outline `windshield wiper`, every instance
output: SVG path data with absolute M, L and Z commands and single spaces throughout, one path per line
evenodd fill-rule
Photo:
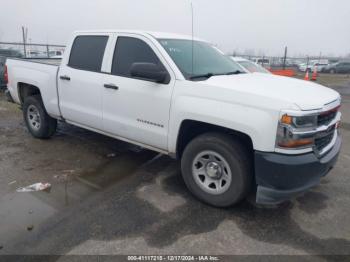
M 244 73 L 245 72 L 239 71 L 241 70 L 237 70 L 235 71 L 226 73 L 225 75 L 232 75 Z
M 194 79 L 203 78 L 208 79 L 213 76 L 226 75 L 231 75 L 244 73 L 244 72 L 237 70 L 236 71 L 225 73 L 210 73 L 195 75 L 189 77 L 189 79 L 193 80 Z
M 189 78 L 192 80 L 193 79 L 201 78 L 205 78 L 207 79 L 215 75 L 214 73 L 207 73 L 205 74 L 193 75 Z

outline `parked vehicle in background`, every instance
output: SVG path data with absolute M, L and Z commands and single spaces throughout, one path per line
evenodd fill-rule
M 49 51 L 49 57 L 52 58 L 58 58 L 62 59 L 63 55 L 63 51 L 59 50 L 52 50 L 54 51 Z
M 4 75 L 5 71 L 4 73 L 5 67 L 6 57 L 2 56 L 0 56 L 0 90 L 6 86 L 6 84 Z
M 48 138 L 54 134 L 59 120 L 153 150 L 181 160 L 182 176 L 189 190 L 199 199 L 214 206 L 230 206 L 244 199 L 250 191 L 257 189 L 256 202 L 266 204 L 277 204 L 297 195 L 320 183 L 320 179 L 328 173 L 335 164 L 341 147 L 341 139 L 338 130 L 341 115 L 339 111 L 340 95 L 335 91 L 312 82 L 260 73 L 244 73 L 241 67 L 208 42 L 188 36 L 165 33 L 134 31 L 85 31 L 74 33 L 66 49 L 60 66 L 13 59 L 7 59 L 8 88 L 14 101 L 22 106 L 24 120 L 29 131 L 36 138 Z
M 252 59 L 253 62 L 262 66 L 265 68 L 269 69 L 271 68 L 271 64 L 269 59 L 267 58 L 256 58 Z
M 317 72 L 322 72 L 323 69 L 329 65 L 329 61 L 326 59 L 322 59 L 320 60 L 317 62 L 316 62 L 314 66 L 317 66 Z
M 20 51 L 13 49 L 0 49 L 0 56 L 9 57 L 15 57 L 19 58 L 23 57 L 23 55 Z
M 323 68 L 322 72 L 327 73 L 350 73 L 350 61 L 343 61 L 341 62 L 335 63 L 328 66 L 324 68 Z
M 0 49 L 0 89 L 6 86 L 4 78 L 4 72 L 5 68 L 4 68 L 6 61 L 7 57 L 10 57 L 19 58 L 23 57 L 22 53 L 20 51 L 12 49 Z
M 6 57 L 10 57 L 21 58 L 23 57 L 23 55 L 20 51 L 13 49 L 0 49 L 0 56 Z
M 47 58 L 47 54 L 44 52 L 36 50 L 26 50 L 26 57 L 29 58 Z
M 309 68 L 310 64 L 308 67 L 307 63 L 302 63 L 298 65 L 298 70 L 302 72 L 306 72 L 307 68 Z
M 236 62 L 242 67 L 245 72 L 250 73 L 258 72 L 261 73 L 265 73 L 270 74 L 271 72 L 266 69 L 258 64 L 255 63 L 247 59 L 240 57 L 236 57 L 230 56 L 231 59 Z
M 317 68 L 317 72 L 322 72 L 323 69 L 329 65 L 328 61 L 310 61 L 309 64 L 305 63 L 299 64 L 298 69 L 302 72 L 307 72 L 305 71 L 313 72 L 315 67 Z

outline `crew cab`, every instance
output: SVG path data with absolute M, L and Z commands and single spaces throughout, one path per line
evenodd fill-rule
M 8 89 L 14 101 L 21 105 L 26 126 L 34 137 L 44 139 L 51 137 L 55 132 L 58 120 L 141 146 L 181 160 L 182 176 L 189 190 L 199 199 L 211 205 L 222 207 L 233 205 L 245 198 L 249 192 L 256 191 L 256 202 L 264 204 L 277 204 L 292 198 L 318 184 L 335 164 L 340 150 L 341 140 L 338 130 L 341 114 L 339 110 L 341 97 L 337 92 L 315 83 L 270 74 L 254 73 L 245 73 L 237 64 L 208 42 L 189 36 L 166 33 L 112 30 L 108 31 L 89 31 L 75 32 L 69 41 L 60 66 L 8 58 L 5 71 Z

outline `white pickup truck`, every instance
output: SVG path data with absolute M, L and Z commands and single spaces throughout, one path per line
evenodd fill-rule
M 31 134 L 37 138 L 49 138 L 54 134 L 59 120 L 181 159 L 181 165 L 183 178 L 190 191 L 199 199 L 214 206 L 230 206 L 245 198 L 250 191 L 256 190 L 256 202 L 264 204 L 276 204 L 289 199 L 319 183 L 320 179 L 335 165 L 342 143 L 338 131 L 341 114 L 339 110 L 340 96 L 337 92 L 315 83 L 262 73 L 244 73 L 236 63 L 206 41 L 176 34 L 116 30 L 112 31 L 92 31 L 74 32 L 59 66 L 13 59 L 7 59 L 5 76 L 12 99 L 22 107 L 25 122 Z

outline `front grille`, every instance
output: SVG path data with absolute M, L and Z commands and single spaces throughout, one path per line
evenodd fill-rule
M 320 126 L 327 125 L 334 119 L 337 114 L 337 112 L 328 112 L 325 114 L 319 115 L 317 119 L 317 125 Z
M 330 129 L 324 132 L 318 134 L 318 138 L 315 139 L 315 146 L 318 151 L 322 151 L 332 140 L 334 136 L 335 130 L 336 130 L 335 125 L 334 125 L 329 128 Z
M 335 118 L 337 114 L 337 110 L 332 110 L 327 112 L 326 112 L 319 115 L 317 121 L 318 126 L 327 125 Z

